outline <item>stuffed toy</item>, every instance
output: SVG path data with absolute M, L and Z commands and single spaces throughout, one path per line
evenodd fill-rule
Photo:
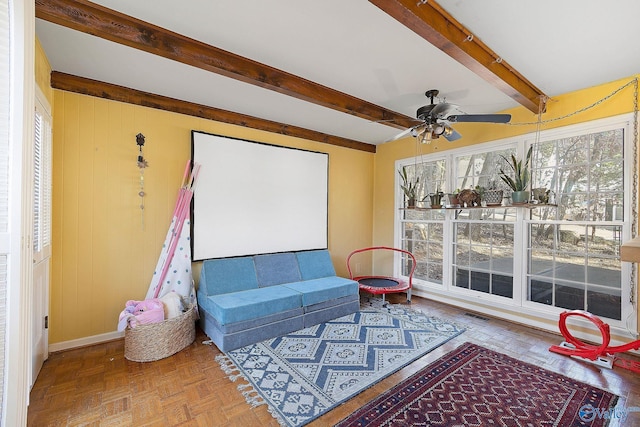
M 166 294 L 160 298 L 163 303 L 164 307 L 164 311 L 165 319 L 170 319 L 178 316 L 182 314 L 184 310 L 184 306 L 182 301 L 182 297 L 177 293 L 173 291 Z
M 123 331 L 128 326 L 135 329 L 136 325 L 160 322 L 164 320 L 164 305 L 160 299 L 155 298 L 141 301 L 130 300 L 125 304 L 125 308 L 121 313 L 119 317 L 118 331 Z

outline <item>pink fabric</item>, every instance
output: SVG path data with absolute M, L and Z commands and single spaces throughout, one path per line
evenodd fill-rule
M 141 301 L 130 300 L 126 302 L 125 309 L 120 313 L 118 329 L 120 331 L 125 329 L 127 325 L 133 328 L 141 324 L 156 323 L 164 320 L 164 306 L 161 300 L 157 298 L 154 298 Z

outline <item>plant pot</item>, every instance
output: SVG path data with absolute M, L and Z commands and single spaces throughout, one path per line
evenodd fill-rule
M 453 206 L 457 206 L 461 203 L 460 202 L 458 198 L 457 195 L 449 195 L 448 197 L 449 201 L 449 205 Z
M 483 199 L 485 202 L 487 206 L 495 206 L 500 205 L 502 204 L 503 194 L 503 190 L 485 190 Z
M 530 195 L 529 191 L 513 191 L 511 195 L 512 200 L 512 204 L 524 204 L 528 202 L 529 200 Z
M 415 208 L 416 206 L 416 199 L 414 198 L 408 198 L 406 201 L 406 207 L 409 208 Z
M 441 208 L 442 204 L 442 201 L 443 193 L 433 193 L 429 195 L 430 199 L 430 204 L 432 208 Z

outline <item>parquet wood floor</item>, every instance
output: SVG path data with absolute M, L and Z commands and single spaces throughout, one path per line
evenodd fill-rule
M 31 392 L 28 419 L 28 426 L 242 426 L 278 426 L 265 406 L 251 407 L 237 388 L 242 381 L 232 382 L 226 377 L 214 359 L 220 351 L 214 346 L 203 345 L 206 336 L 198 329 L 195 343 L 173 356 L 159 361 L 146 363 L 131 362 L 124 358 L 124 340 L 120 340 L 51 354 L 45 363 Z M 470 341 L 610 391 L 621 396 L 617 408 L 640 407 L 640 375 L 618 368 L 611 370 L 601 368 L 549 352 L 549 346 L 561 342 L 561 336 L 497 319 L 480 318 L 467 311 L 414 296 L 411 308 L 464 325 L 468 328 L 466 332 L 309 424 L 313 427 L 332 425 L 396 383 L 466 341 Z M 630 412 L 624 424 L 614 419 L 610 426 L 640 426 L 640 412 Z M 399 303 L 405 298 L 400 295 L 391 295 L 388 300 Z

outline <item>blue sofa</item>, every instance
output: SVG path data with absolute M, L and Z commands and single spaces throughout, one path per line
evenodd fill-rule
M 203 262 L 197 294 L 200 316 L 200 326 L 221 351 L 225 352 L 311 326 L 359 311 L 359 289 L 356 281 L 336 276 L 328 250 L 304 251 L 207 260 Z

